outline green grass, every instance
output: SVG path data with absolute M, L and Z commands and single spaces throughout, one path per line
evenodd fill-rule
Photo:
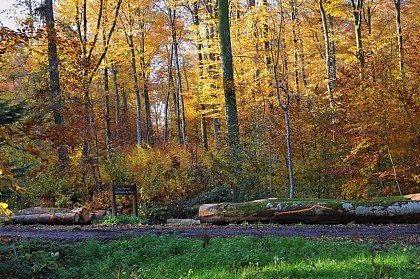
M 224 278 L 228 279 L 237 278 L 402 278 L 420 278 L 419 259 L 420 247 L 399 245 L 386 245 L 383 252 L 374 254 L 375 269 L 373 272 L 371 250 L 373 243 L 363 243 L 347 241 L 309 240 L 299 238 L 261 237 L 238 237 L 227 239 L 216 238 L 211 240 L 207 247 L 203 248 L 202 240 L 187 239 L 176 236 L 156 236 L 152 235 L 138 238 L 124 239 L 103 243 L 93 240 L 72 244 L 63 244 L 42 240 L 0 244 L 0 278 L 154 278 Z

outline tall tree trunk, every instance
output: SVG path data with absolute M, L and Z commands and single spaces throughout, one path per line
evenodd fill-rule
M 169 58 L 168 65 L 168 89 L 167 94 L 165 99 L 164 126 L 164 143 L 167 144 L 169 140 L 169 101 L 171 93 L 173 93 L 174 86 L 173 77 L 173 42 L 171 45 Z M 180 139 L 178 132 L 178 144 Z
M 179 66 L 178 53 L 178 44 L 176 34 L 175 20 L 176 16 L 176 11 L 168 7 L 168 13 L 170 21 L 171 27 L 172 46 L 173 54 L 173 62 L 175 62 L 175 69 L 177 80 L 177 88 L 175 92 L 174 90 L 173 96 L 175 109 L 178 138 L 178 144 L 185 143 L 183 136 L 181 133 L 181 126 L 180 103 L 180 96 L 182 92 L 182 88 L 181 75 Z
M 100 1 L 97 15 L 96 25 L 91 25 L 95 28 L 93 37 L 91 41 L 88 41 L 88 33 L 87 0 L 83 0 L 81 10 L 78 2 L 76 2 L 75 17 L 78 37 L 80 42 L 83 60 L 82 62 L 84 66 L 82 72 L 82 79 L 85 102 L 85 106 L 87 121 L 87 128 L 84 137 L 84 143 L 82 153 L 82 162 L 80 166 L 82 171 L 82 175 L 84 176 L 86 167 L 85 163 L 89 162 L 91 166 L 92 176 L 95 183 L 96 190 L 99 191 L 100 187 L 99 151 L 98 138 L 94 117 L 94 113 L 93 104 L 90 95 L 90 87 L 94 77 L 106 56 L 115 27 L 121 6 L 122 0 L 118 0 L 115 7 L 113 20 L 111 21 L 111 25 L 104 39 L 104 47 L 98 56 L 92 54 L 98 43 L 99 31 L 103 22 L 104 1 Z M 95 157 L 93 157 L 91 153 L 90 142 L 93 139 L 95 143 Z M 96 61 L 92 59 L 96 57 Z
M 375 0 L 369 0 L 369 1 L 366 6 L 365 4 L 366 10 L 366 18 L 365 18 L 368 31 L 368 35 L 371 39 L 372 33 L 372 2 Z M 376 76 L 374 64 L 374 59 L 370 59 L 370 63 L 371 75 L 372 82 L 376 82 Z M 373 51 L 371 50 L 370 49 L 370 54 L 373 55 Z
M 115 137 L 118 144 L 120 144 L 118 142 L 121 138 L 120 116 L 120 98 L 118 89 L 117 76 L 117 70 L 116 66 L 112 63 L 111 68 L 113 80 L 113 85 L 115 100 L 115 130 L 116 134 Z
M 205 0 L 206 16 L 211 20 L 207 24 L 206 28 L 206 32 L 207 48 L 210 50 L 208 55 L 205 55 L 205 59 L 208 59 L 210 63 L 207 67 L 207 74 L 214 82 L 210 85 L 213 92 L 214 91 L 218 90 L 217 81 L 219 78 L 219 72 L 215 65 L 217 61 L 215 53 L 216 49 L 213 43 L 216 36 L 217 29 L 214 23 L 218 17 L 217 13 L 217 9 L 218 1 Z M 220 131 L 220 125 L 219 108 L 217 104 L 212 104 L 211 107 L 213 116 L 212 118 L 213 134 L 213 138 L 214 144 L 217 148 L 219 145 L 219 141 L 218 139 Z M 211 96 L 215 103 L 218 99 L 217 94 L 212 93 Z
M 63 123 L 63 118 L 61 112 L 62 108 L 60 87 L 58 65 L 58 60 L 56 40 L 56 36 L 54 24 L 54 18 L 53 13 L 52 0 L 45 0 L 45 12 L 47 29 L 49 73 L 51 94 L 50 97 L 51 101 L 54 120 L 54 123 L 60 127 Z M 69 160 L 67 147 L 61 144 L 57 148 L 59 162 L 58 164 L 58 168 L 60 171 L 64 170 L 67 165 Z
M 135 95 L 136 101 L 136 127 L 137 141 L 137 145 L 141 146 L 142 144 L 142 139 L 141 118 L 141 100 L 138 80 L 137 71 L 136 58 L 133 39 L 133 35 L 129 34 L 126 38 L 130 48 L 131 60 L 132 77 L 133 81 Z
M 302 83 L 305 91 L 307 87 L 307 80 L 305 66 L 305 57 L 303 41 L 299 31 L 299 40 L 300 50 L 299 49 L 300 57 L 300 61 L 301 75 Z M 299 29 L 300 31 L 300 26 Z
M 365 63 L 363 46 L 362 41 L 362 16 L 363 0 L 351 0 L 351 4 L 353 9 L 354 24 L 356 41 L 356 45 L 357 51 L 356 55 L 358 60 L 359 60 L 359 77 L 362 81 L 363 77 L 363 75 L 364 63 Z
M 403 53 L 403 40 L 401 22 L 401 0 L 393 0 L 395 8 L 397 36 L 398 40 L 398 49 L 399 69 L 401 82 L 405 81 L 404 80 L 404 74 Z
M 145 59 L 145 34 L 144 27 L 145 29 L 144 16 L 144 11 L 142 21 L 140 25 L 141 30 L 141 44 L 140 48 L 141 54 L 140 60 L 141 68 L 142 87 L 142 91 L 144 100 L 145 114 L 145 130 L 146 144 L 153 146 L 153 133 L 151 117 L 151 113 L 149 96 L 149 92 L 147 84 L 146 66 Z
M 221 51 L 224 94 L 225 98 L 227 129 L 227 139 L 230 159 L 239 163 L 239 127 L 237 111 L 235 90 L 233 74 L 233 60 L 230 34 L 229 11 L 229 5 L 228 0 L 218 0 L 219 35 Z
M 104 80 L 103 79 L 104 84 L 105 102 L 104 106 L 105 120 L 105 133 L 106 141 L 105 139 L 106 145 L 107 157 L 109 158 L 110 157 L 111 149 L 111 126 L 110 116 L 109 95 L 109 84 L 108 69 L 105 65 L 103 76 Z M 104 28 L 103 33 L 103 42 L 105 48 L 106 40 L 106 33 L 105 35 L 106 30 Z
M 179 62 L 178 41 L 176 35 L 175 21 L 176 17 L 176 11 L 169 9 L 169 13 L 171 17 L 171 23 L 172 35 L 174 50 L 174 58 L 177 81 L 177 95 L 178 111 L 180 111 L 180 117 L 182 129 L 182 142 L 186 147 L 187 145 L 186 125 L 185 120 L 185 110 L 183 96 L 182 79 L 182 75 Z
M 291 138 L 291 127 L 289 113 L 289 109 L 285 109 L 287 110 L 284 110 L 285 123 L 286 127 L 286 135 L 287 153 L 289 177 L 289 187 L 290 185 L 289 192 L 289 196 L 290 198 L 294 198 L 295 186 L 294 180 L 293 159 L 292 149 Z
M 293 27 L 292 31 L 293 35 L 293 59 L 294 57 L 293 64 L 293 74 L 294 78 L 295 92 L 294 92 L 297 96 L 299 101 L 300 92 L 299 83 L 299 69 L 298 65 L 299 61 L 299 54 L 298 33 L 298 29 L 297 31 L 298 26 L 297 9 L 297 5 L 296 0 L 290 0 L 289 4 L 291 8 L 291 15 Z
M 204 73 L 203 56 L 202 52 L 203 48 L 203 44 L 201 42 L 199 28 L 199 18 L 198 14 L 199 8 L 198 3 L 196 0 L 193 4 L 193 11 L 192 9 L 193 17 L 193 22 L 197 30 L 196 34 L 197 39 L 196 39 L 198 43 L 196 44 L 197 50 L 198 61 L 199 69 L 199 83 L 198 88 L 199 99 L 202 99 L 203 92 L 201 92 L 201 87 L 203 83 Z M 200 109 L 201 110 L 200 117 L 201 141 L 203 148 L 207 153 L 208 149 L 207 127 L 206 122 L 206 105 L 201 100 Z
M 107 157 L 109 157 L 111 152 L 111 140 L 110 117 L 109 96 L 109 87 L 108 72 L 108 68 L 104 68 L 104 82 L 105 102 L 105 129 L 106 143 Z
M 333 92 L 335 88 L 335 77 L 333 68 L 335 68 L 335 52 L 331 45 L 331 40 L 329 27 L 327 19 L 327 15 L 324 8 L 323 4 L 323 0 L 319 0 L 319 6 L 320 10 L 323 29 L 324 38 L 325 52 L 325 64 L 327 80 L 327 88 L 329 100 L 329 107 L 333 113 L 335 104 L 334 99 L 334 94 Z M 330 25 L 331 26 L 332 22 Z
M 124 144 L 128 144 L 127 143 L 129 140 L 129 136 L 128 119 L 129 121 L 128 114 L 128 102 L 127 93 L 124 87 L 125 86 L 122 86 L 121 91 L 122 96 L 122 100 L 123 108 L 122 106 L 123 122 L 124 123 L 123 125 L 125 132 Z
M 262 36 L 264 55 L 264 62 L 267 69 L 271 69 L 272 65 L 272 61 L 270 55 L 270 41 L 268 37 L 269 28 L 268 24 L 268 20 L 266 14 L 268 14 L 268 4 L 267 0 L 263 0 L 261 4 L 264 11 L 264 16 L 262 16 Z M 274 104 L 271 100 L 274 95 L 271 90 L 269 90 L 268 95 L 268 106 L 271 110 L 274 108 Z M 271 79 L 267 79 L 267 88 L 271 88 L 273 87 Z
M 292 145 L 291 140 L 291 128 L 289 112 L 290 104 L 290 96 L 288 86 L 287 76 L 288 68 L 287 56 L 285 53 L 286 46 L 285 42 L 283 38 L 283 27 L 281 27 L 280 31 L 277 38 L 275 40 L 275 45 L 273 48 L 273 61 L 272 65 L 275 89 L 278 105 L 284 113 L 286 129 L 287 158 L 288 169 L 289 173 L 289 197 L 292 198 L 294 197 L 295 187 L 294 177 L 293 162 Z M 278 74 L 279 66 L 281 60 L 283 64 L 282 79 L 282 84 L 280 81 Z M 284 26 L 284 13 L 283 9 L 280 11 L 281 15 L 281 26 Z M 281 93 L 284 93 L 285 100 L 283 101 L 281 97 Z M 283 56 L 283 59 L 280 57 Z

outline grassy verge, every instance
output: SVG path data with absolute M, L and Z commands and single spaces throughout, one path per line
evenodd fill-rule
M 347 241 L 309 240 L 299 238 L 261 237 L 237 237 L 228 239 L 214 238 L 204 249 L 202 240 L 186 239 L 175 236 L 153 236 L 125 239 L 104 243 L 93 240 L 72 244 L 63 244 L 41 240 L 13 243 L 0 243 L 0 278 L 7 278 L 166 278 L 288 278 L 419 278 L 420 274 L 419 261 L 420 247 L 399 245 L 386 245 L 377 251 L 373 251 L 374 243 L 363 243 Z

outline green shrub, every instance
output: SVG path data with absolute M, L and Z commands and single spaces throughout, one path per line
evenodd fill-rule
M 108 215 L 103 218 L 100 223 L 103 224 L 141 224 L 142 222 L 141 218 L 133 215 L 118 215 L 114 217 Z

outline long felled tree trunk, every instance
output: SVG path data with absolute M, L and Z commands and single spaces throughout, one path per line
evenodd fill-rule
M 204 204 L 199 208 L 199 218 L 202 223 L 215 223 L 224 224 L 232 222 L 266 222 L 289 223 L 309 223 L 324 224 L 347 223 L 353 222 L 358 223 L 384 223 L 388 222 L 399 223 L 416 223 L 420 222 L 420 201 L 405 199 L 399 201 L 387 200 L 347 201 L 333 200 L 288 200 L 272 198 L 268 199 L 239 203 Z
M 48 51 L 48 56 L 49 70 L 51 93 L 51 101 L 54 120 L 54 123 L 59 126 L 63 124 L 63 119 L 61 111 L 62 107 L 60 87 L 58 65 L 58 59 L 56 39 L 52 2 L 52 0 L 45 0 L 45 12 L 47 29 Z M 69 160 L 67 146 L 60 144 L 58 147 L 58 156 L 59 162 L 58 167 L 60 171 L 64 170 L 67 165 Z

